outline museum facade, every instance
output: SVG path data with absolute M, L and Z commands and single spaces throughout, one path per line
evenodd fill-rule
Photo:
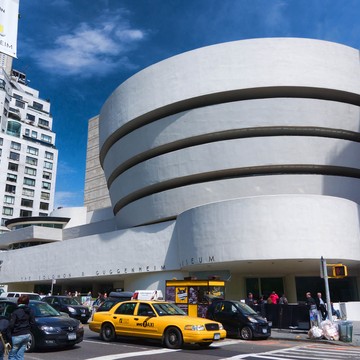
M 284 291 L 291 302 L 305 301 L 305 291 L 322 291 L 323 281 L 320 277 L 320 258 L 324 257 L 329 264 L 345 264 L 349 275 L 342 279 L 330 279 L 330 290 L 333 301 L 359 301 L 360 239 L 359 207 L 360 199 L 360 72 L 359 51 L 344 45 L 318 40 L 294 38 L 267 38 L 237 41 L 210 46 L 183 53 L 153 65 L 139 72 L 120 85 L 104 103 L 98 118 L 90 120 L 98 125 L 98 165 L 93 161 L 86 166 L 89 176 L 104 176 L 103 181 L 88 181 L 86 192 L 92 199 L 92 208 L 56 209 L 49 218 L 63 218 L 64 227 L 43 234 L 44 244 L 0 253 L 2 281 L 12 287 L 39 289 L 55 279 L 59 292 L 69 288 L 97 291 L 108 289 L 164 289 L 166 280 L 191 276 L 198 278 L 220 278 L 226 281 L 226 297 L 240 299 L 250 290 L 257 295 Z M 0 245 L 5 251 L 12 238 L 37 236 L 35 225 L 0 235 Z M 105 200 L 109 194 L 110 207 L 96 206 L 96 194 Z M 22 266 L 24 259 L 32 259 L 26 267 Z

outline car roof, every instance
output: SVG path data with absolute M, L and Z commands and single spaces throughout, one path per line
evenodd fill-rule
M 115 297 L 113 298 L 120 297 L 130 297 L 130 298 L 135 294 L 132 292 L 128 291 L 124 291 L 122 292 L 110 292 L 109 297 Z
M 130 299 L 132 300 L 128 300 L 118 303 L 120 304 L 133 303 L 135 302 L 140 303 L 157 304 L 164 304 L 178 305 L 176 304 L 171 302 L 160 300 L 146 300 Z

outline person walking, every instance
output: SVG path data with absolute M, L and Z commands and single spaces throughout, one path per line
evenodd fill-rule
M 32 310 L 29 306 L 29 295 L 21 295 L 18 299 L 18 306 L 11 315 L 9 327 L 11 332 L 12 343 L 12 347 L 9 353 L 8 360 L 24 360 L 24 354 L 28 343 L 31 339 L 30 330 L 31 326 L 35 324 L 35 318 Z
M 328 312 L 327 311 L 326 307 L 325 302 L 322 298 L 322 296 L 321 292 L 318 292 L 316 297 L 315 300 L 317 307 L 318 310 L 321 315 L 321 321 L 326 320 Z
M 310 292 L 307 292 L 306 295 L 306 304 L 309 310 L 310 321 L 310 325 L 311 327 L 316 326 L 318 326 L 318 313 L 316 303 Z
M 2 338 L 0 342 L 0 360 L 4 360 L 4 357 L 11 346 L 11 333 L 9 327 L 9 320 L 4 316 L 0 316 L 0 330 Z

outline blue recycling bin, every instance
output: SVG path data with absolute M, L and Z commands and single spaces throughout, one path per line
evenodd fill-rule
M 340 341 L 347 342 L 352 342 L 353 327 L 353 323 L 349 321 L 341 321 L 339 324 L 339 337 Z

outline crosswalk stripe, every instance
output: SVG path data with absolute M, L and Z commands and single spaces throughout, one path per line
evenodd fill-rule
M 155 350 L 143 351 L 126 353 L 116 354 L 109 355 L 92 358 L 86 359 L 87 360 L 114 360 L 127 358 L 131 357 L 144 356 L 151 355 L 162 354 L 179 351 L 181 350 L 163 349 L 158 349 L 160 350 Z

